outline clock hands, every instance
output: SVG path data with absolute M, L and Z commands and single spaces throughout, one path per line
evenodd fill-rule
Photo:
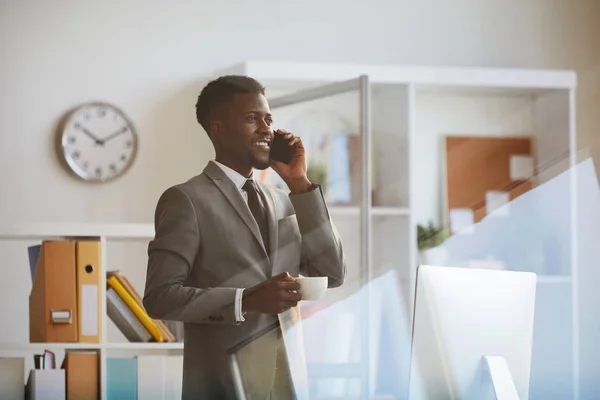
M 93 140 L 94 140 L 96 145 L 103 145 L 104 143 L 105 142 L 99 139 L 92 133 L 87 129 L 79 124 L 75 124 L 75 128 L 80 130 L 83 132 Z
M 105 143 L 110 140 L 120 135 L 121 134 L 126 132 L 128 128 L 124 127 L 102 139 L 100 139 L 87 129 L 79 124 L 78 122 L 76 125 L 75 123 L 75 128 L 78 129 L 84 133 L 88 136 L 94 141 L 96 145 L 104 146 Z
M 117 136 L 127 131 L 127 127 L 124 127 L 119 130 L 106 137 L 101 141 L 102 143 L 103 144 Z

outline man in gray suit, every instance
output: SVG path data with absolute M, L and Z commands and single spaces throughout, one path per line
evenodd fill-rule
M 155 211 L 155 238 L 149 243 L 147 277 L 143 303 L 151 318 L 184 321 L 184 354 L 183 399 L 235 399 L 234 379 L 228 355 L 232 348 L 240 347 L 240 367 L 248 399 L 294 399 L 294 391 L 277 314 L 289 312 L 301 299 L 295 279 L 298 275 L 329 277 L 329 287 L 339 287 L 345 278 L 346 268 L 341 242 L 330 218 L 321 187 L 307 179 L 305 150 L 300 139 L 283 130 L 273 131 L 272 117 L 263 87 L 254 79 L 243 76 L 223 76 L 211 82 L 202 90 L 196 105 L 197 119 L 208 134 L 214 146 L 216 155 L 199 175 L 167 189 L 160 197 Z M 287 164 L 270 160 L 270 149 L 274 135 L 283 135 L 295 149 L 292 161 Z M 271 166 L 289 187 L 289 193 L 253 180 L 253 169 L 263 170 Z

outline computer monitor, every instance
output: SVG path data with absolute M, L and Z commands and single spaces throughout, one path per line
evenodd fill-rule
M 434 399 L 517 399 L 524 400 L 528 399 L 537 276 L 533 273 L 497 270 L 486 270 L 440 266 L 420 265 L 417 271 L 413 324 L 409 395 L 409 400 Z

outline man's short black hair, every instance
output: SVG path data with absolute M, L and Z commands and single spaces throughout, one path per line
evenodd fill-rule
M 196 116 L 198 121 L 210 137 L 210 123 L 216 108 L 221 105 L 232 100 L 234 95 L 240 93 L 258 93 L 265 94 L 265 88 L 256 80 L 248 76 L 234 75 L 226 75 L 209 82 L 203 89 L 198 98 L 196 105 Z

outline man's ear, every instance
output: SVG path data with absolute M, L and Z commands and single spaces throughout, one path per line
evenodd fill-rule
M 222 138 L 224 131 L 224 126 L 222 122 L 223 121 L 216 120 L 212 120 L 209 126 L 210 131 L 210 135 L 213 139 L 218 141 Z

